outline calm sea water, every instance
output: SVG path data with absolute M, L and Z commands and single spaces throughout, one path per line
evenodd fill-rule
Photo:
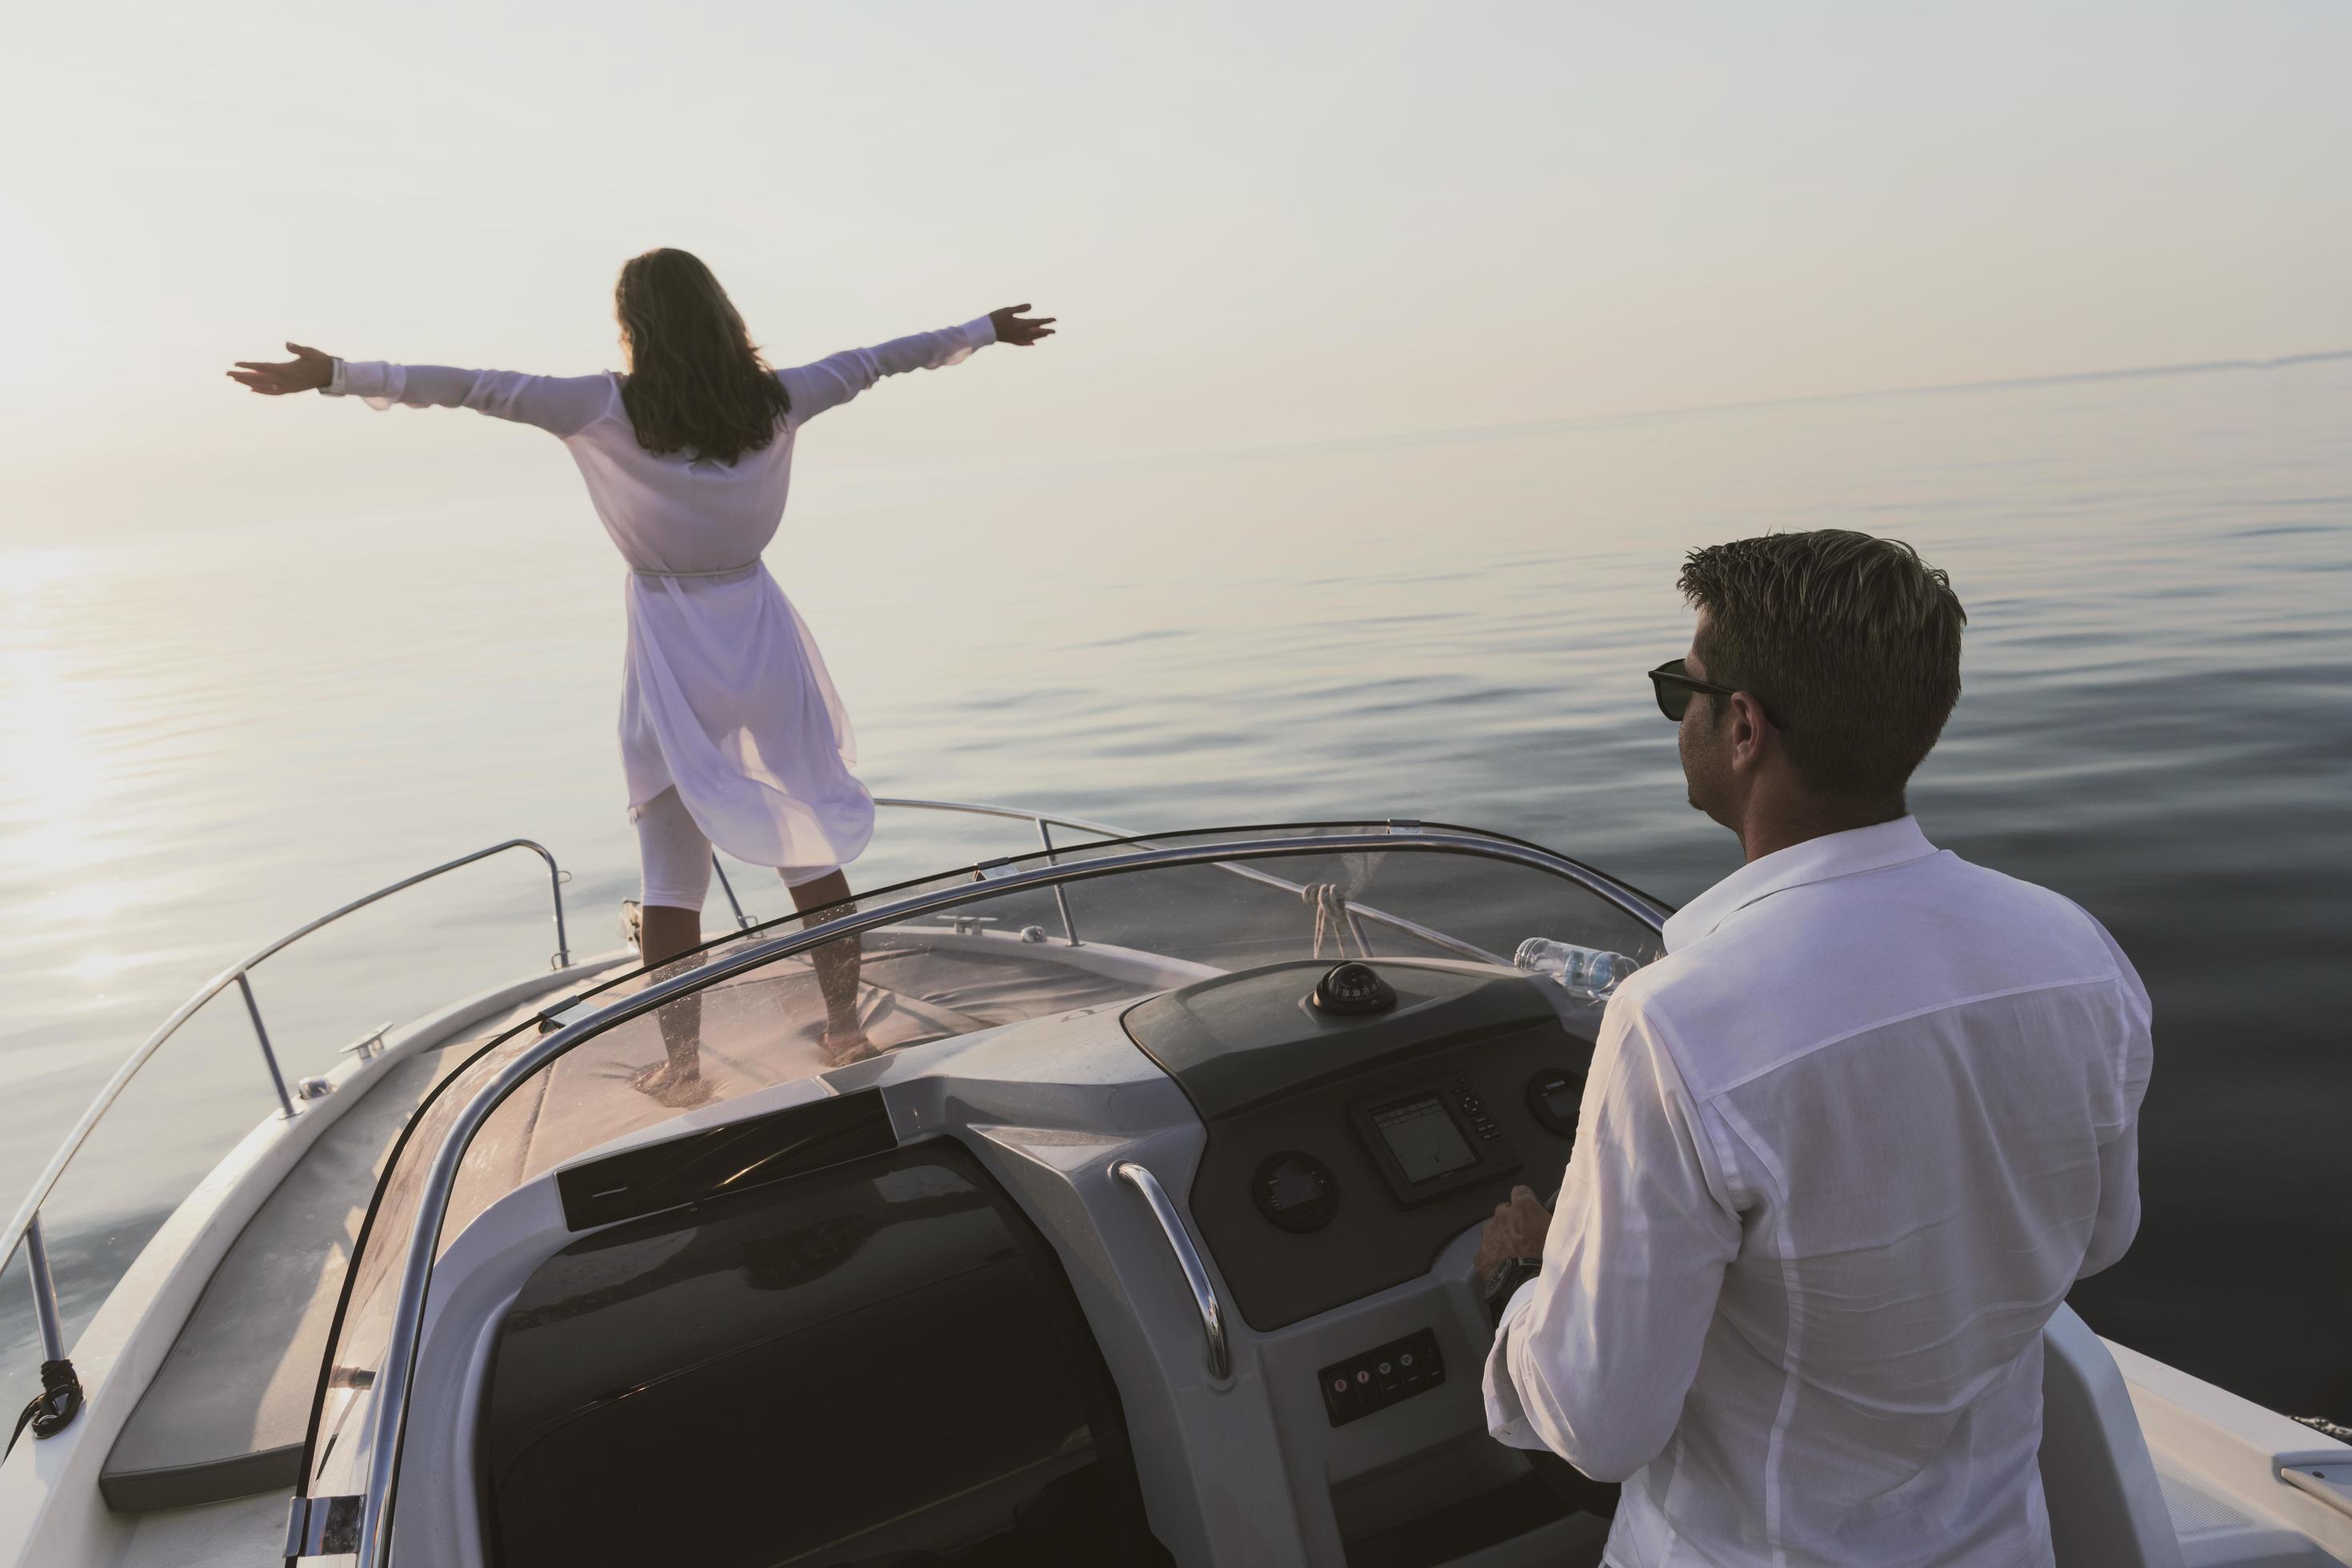
M 1949 571 L 1970 613 L 1962 704 L 1912 795 L 1931 837 L 1968 857 L 2063 890 L 2105 920 L 2145 973 L 2158 1005 L 2158 1065 L 2143 1126 L 2146 1224 L 2129 1259 L 2075 1297 L 2100 1331 L 2273 1405 L 2352 1420 L 2352 1210 L 2340 1180 L 2352 1104 L 2352 360 L 1816 403 L 1046 471 L 829 473 L 820 428 L 804 447 L 794 512 L 768 560 L 817 631 L 859 724 L 864 772 L 878 793 L 1016 802 L 1145 827 L 1391 813 L 1483 824 L 1587 858 L 1679 902 L 1737 865 L 1735 842 L 1685 806 L 1672 736 L 1641 672 L 1686 645 L 1674 573 L 1690 546 L 1762 531 L 1833 524 L 1906 538 Z M 0 555 L 0 911 L 11 953 L 0 1034 L 0 1193 L 17 1194 L 110 1068 L 209 974 L 268 936 L 413 869 L 515 834 L 541 838 L 570 869 L 575 950 L 614 946 L 614 908 L 635 885 L 612 729 L 620 657 L 620 568 L 557 458 L 542 500 L 384 515 L 354 500 L 295 526 Z M 536 863 L 508 856 L 394 900 L 264 965 L 256 991 L 293 1070 L 320 1071 L 363 1029 L 544 965 L 553 944 Z M 175 1198 L 272 1103 L 235 994 L 199 1016 L 103 1127 L 49 1211 L 68 1318 L 79 1322 Z M 890 816 L 857 880 L 869 887 L 981 849 Z M 30 1377 L 21 1261 L 0 1277 L 9 1389 Z M 782 911 L 777 886 L 739 871 L 755 911 Z M 887 389 L 840 418 L 887 419 Z

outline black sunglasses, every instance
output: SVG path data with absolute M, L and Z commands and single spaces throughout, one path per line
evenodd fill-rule
M 1710 682 L 1687 674 L 1685 658 L 1677 658 L 1648 672 L 1662 714 L 1679 724 L 1686 712 L 1694 694 L 1700 691 L 1727 696 L 1735 694 L 1737 689 Z M 1789 728 L 1765 709 L 1765 717 L 1775 728 L 1785 731 Z

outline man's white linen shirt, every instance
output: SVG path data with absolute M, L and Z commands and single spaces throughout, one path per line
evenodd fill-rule
M 1936 850 L 1909 816 L 1803 842 L 1747 864 L 1666 921 L 1667 956 L 1625 980 L 1607 1008 L 1581 1106 L 1578 1139 L 1546 1242 L 1543 1268 L 1510 1301 L 1485 1373 L 1488 1425 L 1502 1441 L 1559 1452 L 1591 1477 L 1626 1481 L 1605 1561 L 1621 1568 L 1691 1564 L 2021 1564 L 2053 1560 L 2039 1468 L 2043 1327 L 2074 1280 L 2119 1258 L 2137 1228 L 2137 1120 L 2152 1062 L 2148 996 L 2105 929 L 2069 900 Z

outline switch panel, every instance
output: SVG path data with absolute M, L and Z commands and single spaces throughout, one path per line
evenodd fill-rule
M 1440 1385 L 1445 1375 L 1433 1331 L 1423 1330 L 1412 1335 L 1321 1369 L 1318 1379 L 1330 1426 L 1336 1427 Z
M 1475 1092 L 1466 1075 L 1454 1079 L 1454 1097 L 1456 1106 L 1468 1120 L 1481 1142 L 1498 1142 L 1502 1136 L 1501 1130 L 1484 1102 Z

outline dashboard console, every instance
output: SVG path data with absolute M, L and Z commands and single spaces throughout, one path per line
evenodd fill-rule
M 1247 1323 L 1264 1332 L 1423 1275 L 1442 1249 L 1522 1183 L 1548 1194 L 1565 1170 L 1598 1016 L 1535 978 L 1454 964 L 1383 959 L 1346 969 L 1370 972 L 1378 987 L 1315 962 L 1278 964 L 1201 982 L 1139 1003 L 1122 1020 L 1130 1038 L 1181 1086 L 1208 1129 L 1206 1144 L 1189 1207 Z M 1393 993 L 1377 1010 L 1327 1007 L 1323 997 Z M 1563 1021 L 1584 1012 L 1582 1033 Z

